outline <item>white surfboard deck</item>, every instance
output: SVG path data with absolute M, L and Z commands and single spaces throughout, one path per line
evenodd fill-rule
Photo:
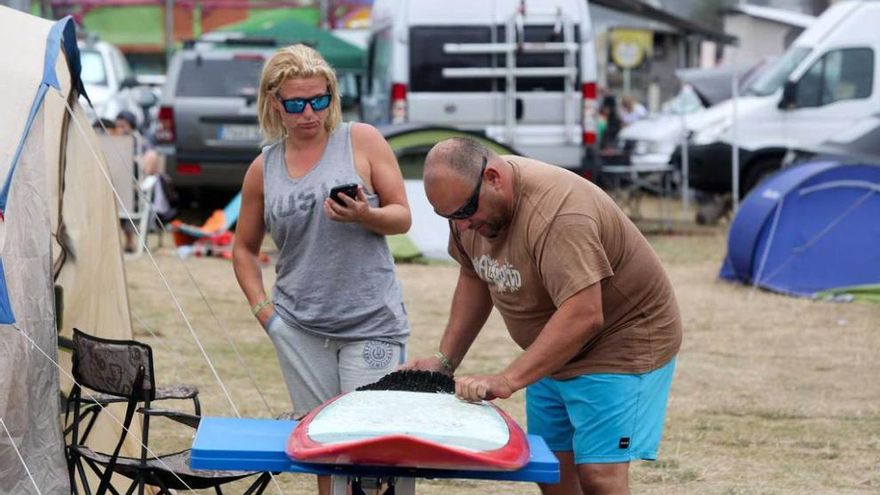
M 396 391 L 356 391 L 344 395 L 322 409 L 308 426 L 308 435 L 313 441 L 327 445 L 337 443 L 362 440 L 398 434 L 406 435 L 448 446 L 475 452 L 491 451 L 505 446 L 511 437 L 508 425 L 496 409 L 485 402 L 479 403 L 464 402 L 449 394 Z

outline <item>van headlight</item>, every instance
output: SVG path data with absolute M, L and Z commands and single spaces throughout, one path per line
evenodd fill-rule
M 670 155 L 674 152 L 676 143 L 666 141 L 646 140 L 637 140 L 633 147 L 633 154 L 638 155 L 666 154 Z

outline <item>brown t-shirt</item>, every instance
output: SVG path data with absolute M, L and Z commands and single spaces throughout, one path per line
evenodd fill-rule
M 641 373 L 657 369 L 669 361 L 679 351 L 682 335 L 681 320 L 673 290 L 659 259 L 645 238 L 605 192 L 593 184 L 562 168 L 516 156 L 502 156 L 513 166 L 515 206 L 511 222 L 495 239 L 485 238 L 470 230 L 452 234 L 448 251 L 463 267 L 487 283 L 494 304 L 501 314 L 513 340 L 525 350 L 534 341 L 559 306 L 571 296 L 596 283 L 601 283 L 604 325 L 586 341 L 578 355 L 552 374 L 554 378 L 563 379 L 594 372 Z

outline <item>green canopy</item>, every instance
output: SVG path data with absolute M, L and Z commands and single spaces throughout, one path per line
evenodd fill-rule
M 365 52 L 360 48 L 326 31 L 304 22 L 283 10 L 257 13 L 246 20 L 225 26 L 217 31 L 242 33 L 246 36 L 264 38 L 273 38 L 281 45 L 287 45 L 297 43 L 303 43 L 313 47 L 337 70 L 362 71 L 365 65 Z

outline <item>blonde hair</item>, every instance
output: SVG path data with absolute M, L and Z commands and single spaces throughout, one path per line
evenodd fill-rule
M 295 44 L 277 50 L 264 66 L 261 74 L 260 89 L 257 102 L 259 124 L 264 137 L 263 144 L 273 143 L 286 137 L 287 131 L 280 116 L 271 103 L 283 83 L 290 79 L 299 79 L 315 77 L 323 77 L 327 82 L 327 87 L 331 97 L 331 102 L 328 115 L 323 125 L 329 134 L 341 123 L 341 104 L 337 80 L 334 70 L 316 50 L 303 44 Z

